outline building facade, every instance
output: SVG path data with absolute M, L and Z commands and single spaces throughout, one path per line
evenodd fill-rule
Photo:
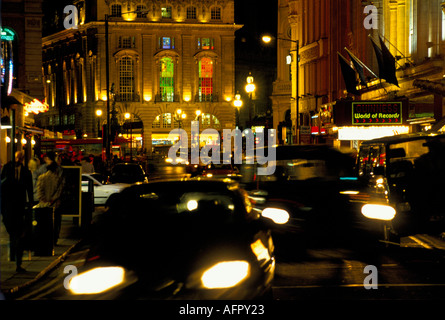
M 74 132 L 77 137 L 96 137 L 101 135 L 102 126 L 106 120 L 107 105 L 112 114 L 110 118 L 118 123 L 122 136 L 130 139 L 132 152 L 151 154 L 157 147 L 170 146 L 179 137 L 168 134 L 175 128 L 182 127 L 190 136 L 191 120 L 197 120 L 200 124 L 200 132 L 210 127 L 220 132 L 224 129 L 233 129 L 235 125 L 235 111 L 232 105 L 235 89 L 234 32 L 242 26 L 234 24 L 234 0 L 204 0 L 126 1 L 106 0 L 94 1 L 83 0 L 74 2 L 78 13 L 78 28 L 62 29 L 43 38 L 43 69 L 45 93 L 51 110 L 39 118 L 41 126 L 55 131 Z M 217 137 L 211 134 L 201 134 L 201 143 L 213 143 Z M 101 117 L 97 116 L 96 110 L 102 110 Z M 108 34 L 108 53 L 106 40 Z M 107 70 L 107 54 L 109 63 Z
M 385 0 L 375 1 L 331 0 L 288 0 L 279 2 L 283 17 L 279 19 L 278 26 L 282 33 L 289 27 L 288 37 L 294 42 L 289 42 L 290 48 L 278 52 L 279 75 L 276 82 L 277 86 L 286 78 L 285 55 L 292 53 L 290 97 L 283 94 L 282 104 L 278 102 L 280 89 L 275 90 L 277 98 L 274 104 L 274 125 L 287 122 L 292 124 L 292 142 L 312 143 L 327 142 L 340 146 L 357 147 L 359 142 L 376 136 L 425 130 L 443 117 L 443 101 L 442 94 L 430 89 L 433 85 L 440 86 L 443 78 L 445 21 L 443 10 L 444 3 L 439 0 L 426 1 L 414 0 Z M 350 119 L 353 101 L 358 102 L 378 101 L 383 102 L 399 102 L 405 116 L 399 126 L 391 128 L 387 125 L 361 126 L 336 115 L 349 114 Z M 395 74 L 398 81 L 398 86 L 382 78 L 374 42 L 381 51 L 380 38 L 395 60 Z M 358 69 L 354 66 L 358 94 L 353 94 L 347 91 L 339 60 L 339 54 L 346 58 L 347 63 L 353 68 L 352 58 L 350 54 L 362 63 L 364 82 L 359 79 Z M 290 108 L 286 109 L 285 104 L 290 104 Z
M 1 2 L 1 48 L 2 52 L 1 67 L 1 76 L 2 96 L 1 109 L 2 127 L 0 135 L 0 163 L 3 164 L 12 159 L 14 152 L 18 150 L 25 150 L 27 159 L 32 157 L 34 136 L 42 132 L 34 127 L 34 113 L 28 108 L 34 100 L 43 105 L 44 99 L 42 77 L 42 58 L 41 54 L 42 38 L 42 0 L 30 0 L 14 1 L 6 0 Z

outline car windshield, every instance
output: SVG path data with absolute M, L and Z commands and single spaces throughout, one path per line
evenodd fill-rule
M 204 215 L 210 218 L 226 218 L 233 214 L 235 210 L 235 205 L 233 199 L 227 195 L 214 192 L 184 192 L 176 193 L 170 192 L 166 193 L 162 192 L 147 192 L 139 195 L 140 201 L 140 208 L 145 211 L 151 213 L 154 209 L 158 212 L 162 212 L 163 215 L 182 215 L 191 216 Z
M 138 181 L 143 181 L 144 179 L 144 173 L 141 167 L 137 165 L 117 165 L 113 168 L 111 178 L 112 182 L 117 182 L 130 183 Z

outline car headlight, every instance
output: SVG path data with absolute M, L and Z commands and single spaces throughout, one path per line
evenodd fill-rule
M 224 261 L 216 264 L 211 267 L 204 272 L 201 277 L 201 281 L 204 287 L 209 289 L 228 288 L 235 286 L 243 280 L 249 275 L 250 271 L 250 264 L 246 261 Z
M 394 218 L 396 214 L 396 210 L 392 207 L 387 205 L 375 204 L 364 204 L 361 209 L 361 213 L 366 217 L 371 219 L 375 219 L 388 221 L 393 219 Z
M 98 267 L 85 272 L 75 276 L 69 281 L 68 288 L 73 294 L 96 294 L 104 292 L 120 284 L 124 281 L 125 270 L 121 267 Z
M 262 216 L 270 219 L 274 221 L 275 223 L 280 224 L 284 224 L 288 222 L 290 217 L 288 212 L 286 210 L 275 208 L 265 208 L 262 212 Z

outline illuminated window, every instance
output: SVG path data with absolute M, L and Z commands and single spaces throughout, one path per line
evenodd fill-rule
M 213 62 L 210 58 L 204 57 L 199 62 L 199 101 L 211 101 L 213 92 Z
M 217 7 L 213 7 L 211 10 L 211 20 L 220 20 L 221 18 L 221 8 Z
M 123 57 L 119 63 L 119 93 L 121 101 L 132 101 L 134 97 L 134 60 L 129 57 Z
M 158 47 L 161 49 L 174 49 L 175 47 L 175 43 L 174 38 L 170 37 L 160 37 L 159 40 Z
M 174 64 L 172 58 L 168 57 L 163 57 L 160 61 L 160 89 L 161 101 L 174 102 Z
M 187 8 L 187 19 L 196 19 L 197 15 L 196 17 L 196 7 L 191 6 Z
M 211 127 L 216 129 L 220 129 L 221 127 L 221 125 L 219 119 L 215 116 L 211 114 L 207 113 L 202 113 L 201 116 L 200 127 L 203 128 L 207 128 Z
M 122 9 L 121 5 L 117 4 L 113 4 L 111 7 L 111 17 L 121 17 L 122 15 Z
M 152 124 L 152 128 L 171 128 L 172 124 L 172 114 L 170 113 L 162 113 L 164 114 L 159 114 L 155 119 Z
M 172 17 L 172 9 L 169 5 L 168 7 L 162 7 L 161 10 L 161 14 L 162 18 L 171 19 Z
M 213 38 L 198 38 L 197 41 L 198 49 L 201 50 L 213 50 L 214 48 L 214 43 Z

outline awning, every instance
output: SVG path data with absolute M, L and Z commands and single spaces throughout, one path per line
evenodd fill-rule
M 2 94 L 1 99 L 1 108 L 4 109 L 10 109 L 11 105 L 17 104 L 15 105 L 19 105 L 23 104 L 19 102 L 15 97 L 10 95 Z

